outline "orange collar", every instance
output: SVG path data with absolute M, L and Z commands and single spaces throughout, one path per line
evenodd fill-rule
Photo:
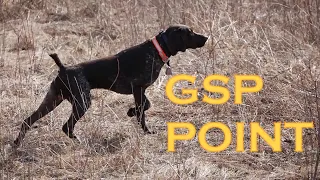
M 156 37 L 154 37 L 153 39 L 152 37 L 152 42 L 155 47 L 157 50 L 159 54 L 159 55 L 164 63 L 166 63 L 168 60 L 168 58 L 164 51 L 163 51 L 161 47 L 156 39 Z

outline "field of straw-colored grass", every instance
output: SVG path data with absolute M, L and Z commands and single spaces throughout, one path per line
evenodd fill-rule
M 318 168 L 320 135 L 317 129 L 320 117 L 319 103 L 320 47 L 320 4 L 318 0 L 273 0 L 269 1 L 257 0 L 122 0 L 118 1 L 106 0 L 51 0 L 0 0 L 0 179 L 195 179 L 311 179 L 319 176 Z M 64 64 L 71 65 L 114 54 L 124 49 L 145 41 L 172 24 L 185 24 L 192 27 L 196 32 L 212 36 L 202 49 L 190 50 L 170 58 L 174 74 L 189 74 L 197 77 L 196 84 L 181 83 L 175 88 L 200 88 L 204 78 L 212 74 L 219 74 L 231 77 L 227 86 L 231 93 L 231 98 L 227 103 L 220 105 L 206 104 L 200 101 L 190 105 L 177 105 L 171 102 L 165 94 L 165 85 L 169 78 L 162 72 L 159 78 L 146 92 L 153 106 L 146 113 L 148 126 L 158 134 L 144 135 L 135 118 L 130 118 L 125 114 L 134 103 L 132 95 L 121 95 L 105 90 L 92 90 L 93 99 L 92 106 L 76 126 L 75 133 L 81 140 L 81 144 L 75 143 L 63 134 L 61 129 L 71 112 L 70 104 L 66 101 L 45 117 L 35 123 L 18 149 L 14 150 L 11 145 L 19 130 L 22 120 L 27 117 L 38 107 L 49 87 L 50 83 L 57 74 L 58 68 L 48 54 L 54 52 L 58 54 Z M 233 140 L 229 148 L 222 152 L 216 153 L 207 152 L 199 146 L 197 139 L 176 142 L 176 152 L 167 152 L 167 122 L 192 122 L 198 129 L 207 122 L 222 122 L 229 126 L 233 134 Z M 282 152 L 275 153 L 261 138 L 258 145 L 260 151 L 255 153 L 250 152 L 250 122 L 258 122 L 272 136 L 274 122 L 312 122 L 316 123 L 314 129 L 304 130 L 304 153 L 294 152 L 295 140 L 294 130 L 282 129 Z M 263 91 L 244 95 L 243 105 L 234 105 L 234 74 L 257 74 L 264 79 Z M 236 122 L 245 122 L 245 152 L 235 152 Z M 220 144 L 224 137 L 221 131 L 213 129 L 207 133 L 207 141 L 214 146 Z

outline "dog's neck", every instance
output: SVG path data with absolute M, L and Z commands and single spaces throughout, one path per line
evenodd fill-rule
M 157 37 L 155 37 L 151 39 L 152 42 L 154 47 L 155 47 L 157 51 L 159 56 L 161 57 L 162 61 L 166 63 L 168 60 L 169 59 L 166 54 L 161 47 L 156 38 Z
M 164 52 L 168 59 L 171 57 L 169 56 L 172 56 L 168 47 L 168 43 L 166 35 L 162 32 L 160 32 L 155 38 L 160 46 L 163 52 Z M 167 60 L 168 63 L 170 61 L 168 60 Z
M 170 51 L 170 50 L 167 38 L 164 32 L 162 30 L 158 35 L 151 40 L 153 45 L 156 49 L 163 62 L 167 65 L 166 74 L 167 75 L 172 75 L 172 71 L 171 69 L 169 57 L 173 55 Z

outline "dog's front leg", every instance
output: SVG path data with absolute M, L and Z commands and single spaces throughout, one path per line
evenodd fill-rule
M 149 131 L 149 130 L 146 125 L 145 120 L 145 110 L 149 108 L 150 106 L 150 104 L 148 100 L 145 95 L 145 88 L 139 87 L 135 87 L 133 91 L 134 91 L 133 93 L 135 101 L 136 108 L 135 109 L 135 114 L 139 123 L 141 124 L 141 126 L 145 133 L 151 134 L 154 132 Z
M 134 107 L 132 108 L 130 108 L 127 113 L 128 116 L 131 117 L 138 115 L 136 113 L 136 108 Z M 144 94 L 144 98 L 146 99 L 145 102 L 144 107 L 144 111 L 148 110 L 151 106 L 151 103 L 150 102 Z

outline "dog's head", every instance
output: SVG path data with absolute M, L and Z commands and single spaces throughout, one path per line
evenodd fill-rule
M 208 38 L 208 37 L 205 36 L 200 34 L 195 33 L 190 27 L 183 25 L 173 25 L 168 28 L 164 33 L 167 39 L 166 43 L 171 55 L 175 55 L 180 51 L 184 52 L 185 50 L 190 48 L 195 49 L 204 46 Z

